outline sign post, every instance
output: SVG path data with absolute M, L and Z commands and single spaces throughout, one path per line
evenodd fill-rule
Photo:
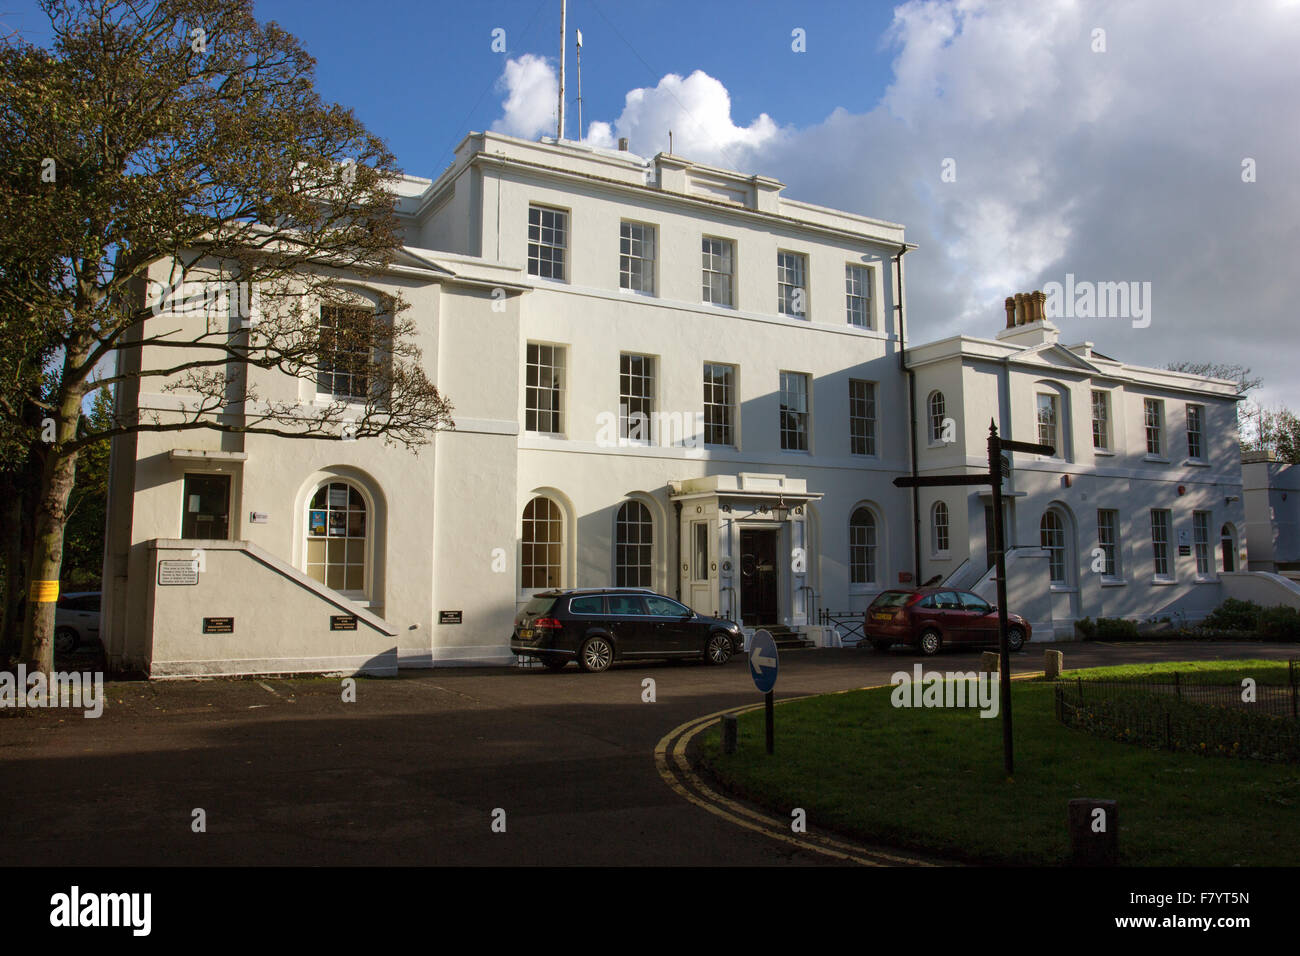
M 773 689 L 776 682 L 779 666 L 779 658 L 776 644 L 771 634 L 766 629 L 759 629 L 753 636 L 749 653 L 749 661 L 751 676 L 757 689 L 765 695 L 766 739 L 766 751 L 769 755 L 774 753 L 774 698 Z
M 895 478 L 893 484 L 898 487 L 948 487 L 978 485 L 991 485 L 996 569 L 997 605 L 999 624 L 999 693 L 1003 730 L 1005 772 L 1011 777 L 1014 769 L 1008 637 L 1004 522 L 1001 485 L 1004 478 L 1009 477 L 1010 461 L 1003 451 L 1017 451 L 1050 456 L 1056 451 L 1051 445 L 1022 442 L 999 438 L 995 423 L 991 421 L 988 442 L 988 470 L 987 474 L 911 477 Z

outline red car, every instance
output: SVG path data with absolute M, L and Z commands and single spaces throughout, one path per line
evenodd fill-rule
M 895 644 L 905 644 L 918 647 L 924 655 L 934 655 L 946 644 L 971 645 L 996 645 L 999 641 L 997 609 L 973 593 L 942 587 L 885 590 L 875 599 L 865 613 L 865 637 L 877 651 L 883 651 Z M 1008 646 L 1011 651 L 1018 651 L 1031 638 L 1031 626 L 1022 616 L 1008 613 Z

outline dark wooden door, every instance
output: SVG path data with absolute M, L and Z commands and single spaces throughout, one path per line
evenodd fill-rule
M 779 623 L 779 571 L 777 563 L 777 531 L 762 529 L 741 529 L 741 593 L 742 623 L 746 626 L 775 625 Z

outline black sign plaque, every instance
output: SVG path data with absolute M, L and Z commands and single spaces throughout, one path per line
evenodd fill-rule
M 234 621 L 233 617 L 203 617 L 202 633 L 207 634 L 229 634 L 233 633 L 234 627 Z
M 439 624 L 459 624 L 463 623 L 463 610 L 444 610 L 439 612 Z
M 330 618 L 330 631 L 353 631 L 357 630 L 357 619 L 355 615 L 332 615 Z

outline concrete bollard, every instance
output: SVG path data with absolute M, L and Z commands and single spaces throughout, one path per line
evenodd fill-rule
M 733 754 L 737 752 L 738 734 L 738 720 L 736 714 L 726 714 L 721 717 L 722 727 L 723 749 L 725 754 Z
M 1087 798 L 1069 799 L 1068 808 L 1068 821 L 1073 865 L 1081 866 L 1118 866 L 1118 825 L 1117 804 L 1115 800 Z
M 993 673 L 995 674 L 1000 672 L 1000 656 L 997 652 L 981 652 L 980 665 L 980 673 Z
M 1063 670 L 1063 653 L 1055 650 L 1046 650 L 1045 653 L 1044 665 L 1046 678 L 1050 680 L 1059 679 Z

